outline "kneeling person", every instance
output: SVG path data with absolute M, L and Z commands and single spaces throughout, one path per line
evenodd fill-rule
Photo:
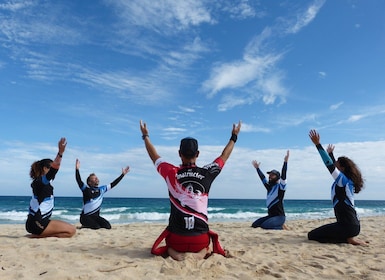
M 99 186 L 99 180 L 97 176 L 93 173 L 88 176 L 87 180 L 87 184 L 82 182 L 79 170 L 80 166 L 80 161 L 76 158 L 76 170 L 75 174 L 78 185 L 83 194 L 83 204 L 82 211 L 80 215 L 80 223 L 82 224 L 82 228 L 100 229 L 101 228 L 111 229 L 111 224 L 107 220 L 100 216 L 100 211 L 103 200 L 104 194 L 118 184 L 129 171 L 129 167 L 123 168 L 120 176 L 116 178 L 113 182 L 108 185 Z
M 207 208 L 208 206 L 208 197 L 212 182 L 219 174 L 224 166 L 232 151 L 242 124 L 233 125 L 232 136 L 219 157 L 212 162 L 200 168 L 195 164 L 199 154 L 197 140 L 193 138 L 185 138 L 181 140 L 179 154 L 182 164 L 177 166 L 167 162 L 160 157 L 150 140 L 146 124 L 141 121 L 140 126 L 146 149 L 159 174 L 165 179 L 168 189 L 171 208 L 168 226 L 155 242 L 150 253 L 165 257 L 170 256 L 176 260 L 183 260 L 186 252 L 193 253 L 196 258 L 201 259 L 210 256 L 212 252 L 228 256 L 228 252 L 222 249 L 218 240 L 218 235 L 209 229 Z M 158 247 L 164 239 L 167 245 Z M 210 240 L 213 244 L 213 250 L 209 250 Z

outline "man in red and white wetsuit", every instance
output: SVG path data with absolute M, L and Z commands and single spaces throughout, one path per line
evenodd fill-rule
M 196 166 L 196 160 L 199 155 L 198 144 L 196 139 L 189 137 L 182 139 L 180 145 L 179 153 L 182 163 L 180 166 L 175 166 L 164 161 L 159 155 L 150 140 L 148 130 L 146 124 L 140 121 L 140 127 L 145 145 L 146 149 L 158 172 L 166 181 L 168 188 L 171 208 L 168 226 L 155 242 L 150 253 L 165 257 L 170 256 L 176 260 L 183 260 L 185 252 L 195 253 L 197 258 L 206 258 L 213 252 L 227 256 L 227 252 L 220 246 L 218 239 L 218 235 L 209 229 L 207 208 L 208 206 L 208 196 L 211 185 L 215 178 L 221 171 L 232 151 L 241 127 L 241 122 L 233 125 L 231 138 L 219 157 L 211 163 L 201 167 Z M 158 247 L 163 240 L 166 242 L 166 246 Z M 213 249 L 210 251 L 210 240 L 213 244 Z

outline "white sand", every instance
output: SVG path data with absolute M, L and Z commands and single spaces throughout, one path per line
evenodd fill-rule
M 205 260 L 196 260 L 189 255 L 184 261 L 178 262 L 169 258 L 165 259 L 150 254 L 150 247 L 166 225 L 152 224 L 114 225 L 111 230 L 95 230 L 84 229 L 78 230 L 75 236 L 69 239 L 50 238 L 40 239 L 27 238 L 24 225 L 0 225 L 0 279 L 143 279 L 307 279 L 385 279 L 385 243 L 383 238 L 385 229 L 385 217 L 370 217 L 361 219 L 361 232 L 359 239 L 371 241 L 368 247 L 345 244 L 322 244 L 307 240 L 307 232 L 316 227 L 335 220 L 309 220 L 289 221 L 290 230 L 272 231 L 251 228 L 249 223 L 214 223 L 209 227 L 219 234 L 221 245 L 232 253 L 233 258 L 225 258 L 220 255 L 214 255 Z

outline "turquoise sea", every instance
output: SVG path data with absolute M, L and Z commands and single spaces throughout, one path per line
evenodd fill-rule
M 115 198 L 105 197 L 102 206 L 101 215 L 114 224 L 147 223 L 162 223 L 167 224 L 169 213 L 169 202 L 168 198 Z M 267 212 L 264 199 L 209 199 L 209 222 L 251 222 L 260 217 L 265 216 Z M 317 219 L 334 217 L 331 200 L 291 200 L 287 199 L 284 204 L 287 218 L 288 221 L 299 219 Z M 30 198 L 29 196 L 0 196 L 0 224 L 23 224 L 26 220 Z M 55 197 L 55 206 L 52 219 L 58 219 L 73 223 L 79 222 L 79 215 L 81 211 L 82 203 L 82 197 Z M 367 200 L 355 200 L 356 209 L 360 217 L 371 216 L 380 216 L 385 215 L 385 201 Z

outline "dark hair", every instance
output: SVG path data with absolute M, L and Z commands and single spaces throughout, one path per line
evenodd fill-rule
M 338 158 L 338 162 L 341 167 L 343 168 L 343 172 L 345 176 L 352 180 L 354 187 L 354 193 L 358 193 L 361 191 L 364 186 L 364 181 L 360 170 L 354 162 L 350 159 L 344 156 L 342 156 Z
M 195 139 L 191 137 L 185 137 L 187 138 L 183 138 L 180 143 L 180 147 L 179 152 L 187 159 L 191 159 L 197 156 L 198 148 L 198 141 Z
M 91 176 L 96 176 L 96 174 L 94 173 L 92 173 L 88 176 L 87 181 L 87 185 L 89 185 L 89 181 Z
M 35 179 L 42 176 L 43 174 L 43 167 L 45 167 L 50 168 L 53 161 L 50 159 L 46 158 L 38 161 L 36 161 L 31 165 L 30 172 L 30 177 L 33 179 Z

